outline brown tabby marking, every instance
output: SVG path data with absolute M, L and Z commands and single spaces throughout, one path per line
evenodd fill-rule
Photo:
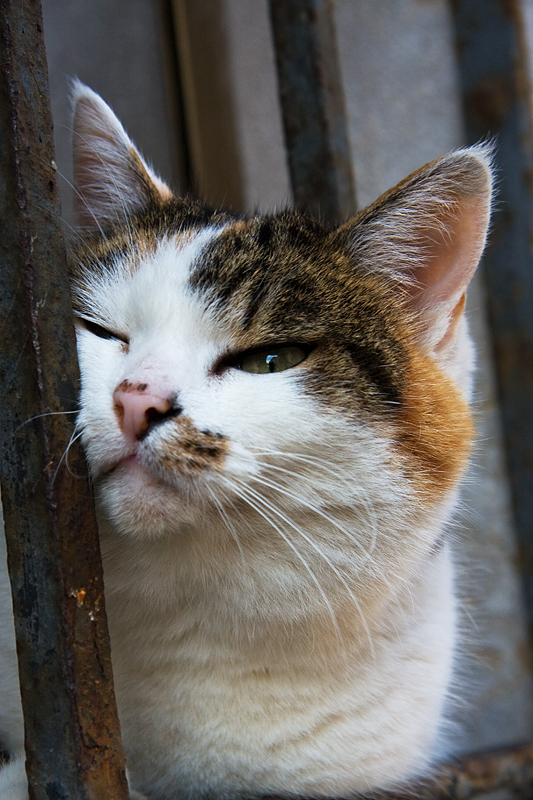
M 229 444 L 227 438 L 220 434 L 206 430 L 201 432 L 188 416 L 182 415 L 173 421 L 173 436 L 163 440 L 160 445 L 163 454 L 158 458 L 158 462 L 163 469 L 173 473 L 178 471 L 182 474 L 197 473 L 209 469 L 221 470 L 224 464 L 225 458 L 229 450 Z

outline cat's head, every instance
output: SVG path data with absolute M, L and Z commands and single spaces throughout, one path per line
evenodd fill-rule
M 483 250 L 490 211 L 490 168 L 487 150 L 480 146 L 452 153 L 420 169 L 343 226 L 331 231 L 296 211 L 247 218 L 209 209 L 198 201 L 178 198 L 148 168 L 108 105 L 81 83 L 75 88 L 75 178 L 81 239 L 71 258 L 82 380 L 80 424 L 92 474 L 106 512 L 121 531 L 138 536 L 174 535 L 216 519 L 225 547 L 257 547 L 257 530 L 283 544 L 289 561 L 313 560 L 313 550 L 333 548 L 331 537 L 362 562 L 371 550 L 404 546 L 406 535 L 415 560 L 432 546 L 431 520 L 444 516 L 466 463 L 472 432 L 467 406 L 473 357 L 463 316 L 465 292 Z M 306 540 L 315 528 L 323 531 L 321 545 Z M 389 541 L 378 542 L 385 528 Z

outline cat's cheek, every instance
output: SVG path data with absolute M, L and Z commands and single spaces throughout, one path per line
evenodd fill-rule
M 317 428 L 321 426 L 317 406 L 309 399 L 299 381 L 287 373 L 267 375 L 254 375 L 236 372 L 218 395 L 213 409 L 205 408 L 205 413 L 209 413 L 215 426 L 233 442 L 240 442 L 242 446 L 252 452 L 285 449 L 291 452 L 300 447 L 305 447 L 307 440 L 316 438 Z

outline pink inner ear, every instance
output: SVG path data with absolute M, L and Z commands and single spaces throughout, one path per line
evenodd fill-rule
M 408 289 L 411 300 L 410 304 L 415 309 L 422 312 L 427 308 L 443 305 L 449 312 L 454 309 L 467 287 L 475 271 L 484 248 L 489 211 L 485 198 L 475 197 L 466 197 L 458 200 L 454 206 L 441 214 L 435 225 L 421 228 L 418 233 L 418 243 L 423 254 L 420 264 L 413 269 L 411 276 L 414 282 Z
M 127 135 L 122 125 L 107 104 L 89 88 L 76 83 L 75 91 L 74 136 L 73 140 L 75 197 L 75 208 L 79 225 L 85 228 L 98 229 L 102 223 L 122 219 L 128 214 L 149 206 L 152 202 L 167 201 L 172 197 L 171 191 L 149 168 Z
M 436 346 L 436 352 L 444 351 L 449 343 L 450 343 L 454 340 L 458 324 L 462 317 L 466 304 L 466 292 L 461 297 L 450 315 L 446 332 Z

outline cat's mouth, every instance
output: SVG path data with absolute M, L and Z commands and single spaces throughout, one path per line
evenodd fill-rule
M 142 458 L 138 452 L 135 452 L 122 458 L 103 473 L 104 479 L 111 479 L 116 476 L 120 480 L 126 479 L 128 483 L 139 487 L 147 488 L 157 486 L 169 486 L 169 481 L 165 480 L 165 475 L 160 474 L 160 470 L 154 469 L 154 465 L 147 463 L 147 458 Z
M 137 450 L 127 456 L 123 457 L 108 468 L 105 472 L 105 476 L 109 476 L 121 469 L 122 470 L 127 472 L 142 471 L 146 473 L 150 472 L 150 468 L 140 456 Z
M 143 461 L 139 455 L 138 450 L 135 450 L 134 452 L 122 457 L 105 467 L 102 471 L 102 477 L 108 477 L 119 471 L 149 471 L 148 467 L 144 465 Z
M 209 430 L 199 430 L 189 418 L 182 416 L 173 426 L 166 429 L 163 435 L 159 435 L 154 439 L 148 437 L 137 443 L 134 449 L 102 471 L 106 477 L 118 472 L 139 475 L 144 474 L 146 479 L 155 479 L 161 482 L 174 484 L 176 480 L 186 477 L 196 477 L 202 473 L 218 471 L 223 467 L 229 448 L 229 443 L 226 437 L 219 433 L 214 433 Z

